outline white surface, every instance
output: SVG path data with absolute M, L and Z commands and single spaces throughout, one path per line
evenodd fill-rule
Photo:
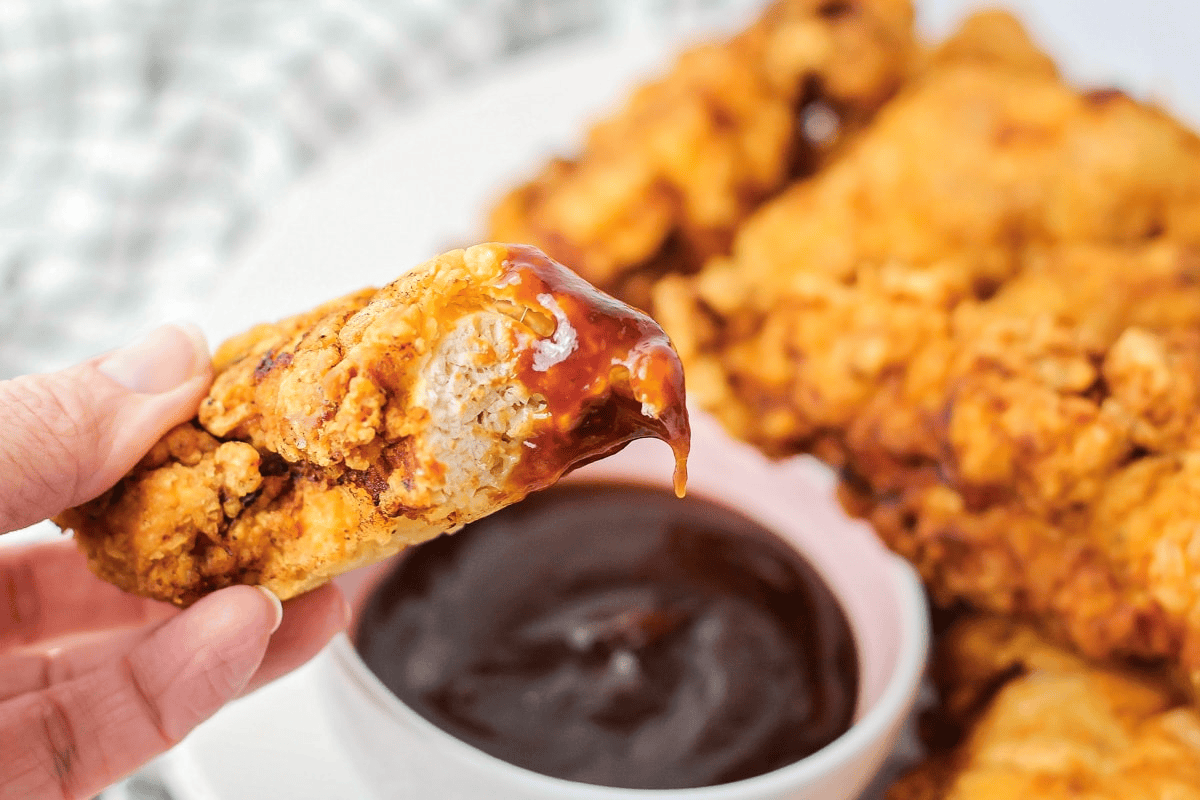
M 371 800 L 375 797 L 350 766 L 339 743 L 334 738 L 318 701 L 317 664 L 313 663 L 227 707 L 221 713 L 198 728 L 183 743 L 161 759 L 159 765 L 173 794 L 181 800 L 270 800 L 277 798 L 292 800 Z
M 62 539 L 65 534 L 54 524 L 47 520 L 19 530 L 4 534 L 0 539 L 0 547 L 21 545 Z
M 613 105 L 634 78 L 649 73 L 668 56 L 665 43 L 634 38 L 622 44 L 585 43 L 542 53 L 390 124 L 330 160 L 275 211 L 247 252 L 236 279 L 222 289 L 209 317 L 199 322 L 216 341 L 264 318 L 279 317 L 364 285 L 385 283 L 402 270 L 448 247 L 474 240 L 483 226 L 483 212 L 497 191 L 509 185 L 552 151 L 570 152 L 589 118 Z M 184 780 L 172 788 L 185 800 L 222 800 L 366 798 L 371 796 L 344 759 L 318 708 L 312 670 L 308 668 L 222 711 L 175 750 L 165 763 Z M 1193 31 L 1200 30 L 1200 5 L 1191 0 L 1131 3 L 1125 0 L 1011 0 L 1038 37 L 1073 79 L 1092 86 L 1117 85 L 1140 97 L 1157 99 L 1194 124 L 1200 124 L 1200 72 L 1194 69 Z M 921 7 L 921 27 L 940 34 L 973 3 L 960 0 L 926 0 Z
M 1064 75 L 1078 86 L 1092 88 L 1117 87 L 1140 99 L 1158 102 L 1195 128 L 1200 126 L 1200 71 L 1196 67 L 1195 31 L 1200 30 L 1200 4 L 1192 0 L 997 0 L 991 3 L 967 0 L 914 0 L 919 9 L 918 22 L 921 30 L 938 39 L 953 29 L 969 10 L 978 7 L 1003 7 L 1011 10 L 1024 21 L 1037 41 L 1054 57 Z

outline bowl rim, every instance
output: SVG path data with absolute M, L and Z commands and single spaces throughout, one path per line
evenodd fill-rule
M 926 664 L 931 637 L 927 596 L 914 568 L 891 552 L 883 553 L 891 576 L 893 597 L 899 606 L 900 644 L 891 674 L 877 701 L 842 735 L 818 751 L 791 764 L 754 777 L 715 786 L 677 789 L 631 789 L 588 784 L 545 775 L 497 758 L 449 734 L 407 706 L 384 685 L 359 656 L 346 632 L 339 633 L 328 648 L 332 659 L 369 698 L 393 720 L 418 731 L 422 738 L 433 740 L 442 749 L 479 770 L 499 774 L 506 780 L 552 796 L 563 796 L 578 800 L 743 800 L 810 785 L 868 753 L 873 744 L 893 731 L 916 699 Z M 864 776 L 864 785 L 873 775 Z

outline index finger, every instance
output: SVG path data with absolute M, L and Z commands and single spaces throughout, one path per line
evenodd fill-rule
M 170 605 L 129 594 L 93 575 L 87 567 L 86 557 L 69 541 L 14 547 L 0 547 L 0 651 L 78 632 L 139 625 L 166 617 L 176 612 Z

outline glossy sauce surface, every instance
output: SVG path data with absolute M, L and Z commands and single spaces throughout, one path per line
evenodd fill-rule
M 681 788 L 720 784 L 768 772 L 817 751 L 850 727 L 857 697 L 858 669 L 854 642 L 844 614 L 818 575 L 794 550 L 755 523 L 719 505 L 692 498 L 679 500 L 662 490 L 610 484 L 581 484 L 552 488 L 450 535 L 416 547 L 378 587 L 363 611 L 356 642 L 366 664 L 411 708 L 449 733 L 497 757 L 538 772 L 575 781 L 628 788 Z
M 674 481 L 676 493 L 682 497 L 686 483 L 686 460 L 690 445 L 690 428 L 686 410 L 683 365 L 663 329 L 647 315 L 605 294 L 532 246 L 509 244 L 500 286 L 521 311 L 521 320 L 545 337 L 520 355 L 517 373 L 523 384 L 540 392 L 556 425 L 543 430 L 529 442 L 529 451 L 509 479 L 526 491 L 541 489 L 556 482 L 565 472 L 616 452 L 633 439 L 657 437 L 672 446 L 676 462 Z

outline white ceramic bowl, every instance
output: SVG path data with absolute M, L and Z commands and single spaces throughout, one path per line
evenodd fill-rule
M 846 518 L 834 501 L 829 476 L 802 460 L 771 464 L 750 448 L 728 439 L 711 419 L 693 415 L 693 449 L 689 464 L 689 493 L 737 508 L 795 546 L 821 573 L 845 609 L 857 642 L 860 671 L 859 702 L 852 729 L 817 753 L 766 775 L 714 787 L 674 790 L 630 790 L 589 785 L 552 778 L 503 762 L 445 733 L 403 704 L 367 668 L 346 636 L 338 637 L 319 662 L 323 701 L 332 726 L 366 782 L 383 797 L 459 800 L 772 800 L 853 800 L 868 785 L 892 750 L 900 727 L 911 711 L 926 660 L 929 637 L 927 604 L 921 584 L 911 567 L 885 549 L 866 526 Z M 669 487 L 673 460 L 667 446 L 645 440 L 571 475 L 568 480 L 602 479 Z M 354 604 L 360 603 L 386 566 L 348 578 L 343 583 Z

